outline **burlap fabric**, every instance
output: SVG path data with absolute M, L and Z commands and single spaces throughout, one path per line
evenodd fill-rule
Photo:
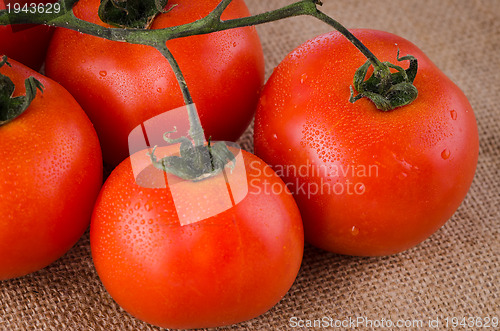
M 500 160 L 500 111 L 497 104 L 500 93 L 500 59 L 496 52 L 500 49 L 500 0 L 410 0 L 400 1 L 376 0 L 324 0 L 323 10 L 350 28 L 363 27 L 384 30 L 398 34 L 418 45 L 467 95 L 476 113 L 480 137 L 480 154 L 476 177 L 468 195 L 456 214 L 436 233 L 417 247 L 393 256 L 377 258 L 364 258 L 339 256 L 306 246 L 302 268 L 295 283 L 283 300 L 267 313 L 253 320 L 223 329 L 246 330 L 287 330 L 299 325 L 321 321 L 333 330 L 343 321 L 344 326 L 337 329 L 383 327 L 386 320 L 406 323 L 407 329 L 429 329 L 437 325 L 442 329 L 455 318 L 487 319 L 500 316 L 499 278 Z M 158 329 L 129 316 L 109 296 L 100 282 L 93 266 L 89 246 L 89 237 L 87 232 L 64 257 L 43 270 L 21 278 L 0 282 L 0 330 L 154 330 Z M 331 29 L 313 18 L 293 18 L 258 27 L 264 49 L 268 76 L 285 55 L 306 40 Z M 252 13 L 262 12 L 293 2 L 284 0 L 276 1 L 246 0 Z M 241 140 L 242 147 L 252 151 L 251 129 Z M 365 319 L 365 324 L 350 324 Z

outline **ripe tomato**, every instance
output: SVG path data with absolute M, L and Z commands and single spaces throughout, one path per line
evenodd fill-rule
M 306 241 L 325 250 L 348 255 L 385 255 L 403 251 L 426 239 L 450 218 L 466 195 L 474 176 L 478 153 L 478 134 L 473 110 L 461 90 L 444 75 L 417 47 L 401 37 L 385 32 L 370 30 L 353 30 L 354 34 L 382 61 L 397 63 L 396 57 L 398 47 L 402 55 L 411 54 L 418 59 L 419 69 L 414 84 L 419 92 L 417 99 L 409 105 L 386 112 L 379 111 L 371 101 L 362 98 L 353 104 L 348 102 L 354 73 L 367 60 L 346 39 L 336 32 L 320 36 L 303 44 L 286 57 L 273 73 L 263 91 L 256 115 L 255 134 L 255 150 L 257 155 L 272 166 L 283 178 L 296 198 L 303 220 Z
M 158 326 L 172 328 L 212 327 L 232 324 L 253 318 L 267 311 L 282 298 L 292 285 L 300 267 L 303 251 L 303 230 L 299 212 L 294 200 L 279 177 L 263 162 L 252 154 L 242 152 L 247 175 L 235 186 L 248 185 L 248 192 L 244 199 L 218 214 L 187 225 L 180 225 L 179 200 L 174 201 L 170 179 L 167 188 L 145 188 L 136 184 L 132 170 L 130 158 L 122 162 L 112 173 L 105 183 L 97 201 L 92 219 L 90 235 L 92 254 L 97 272 L 107 290 L 120 306 L 139 319 Z M 220 175 L 184 186 L 181 193 L 191 205 L 189 212 L 196 213 L 200 208 L 200 201 L 192 200 L 203 191 L 210 206 L 220 203 L 215 188 Z M 151 164 L 149 158 L 142 160 L 134 158 L 134 162 Z
M 57 29 L 47 55 L 46 71 L 48 76 L 59 82 L 72 93 L 95 125 L 100 139 L 105 161 L 113 165 L 117 164 L 128 156 L 127 139 L 129 132 L 146 120 L 167 111 L 184 105 L 180 89 L 168 62 L 158 51 L 150 47 L 110 41 L 64 29 Z M 264 59 L 259 39 L 254 26 L 168 41 L 167 45 L 180 65 L 198 110 L 207 139 L 211 136 L 213 140 L 235 141 L 244 132 L 254 115 L 259 93 L 264 81 Z M 218 4 L 219 0 L 201 1 L 174 0 L 168 2 L 168 8 L 174 7 L 167 13 L 158 15 L 150 28 L 155 29 L 193 22 L 208 14 Z M 96 13 L 100 0 L 80 0 L 74 8 L 75 15 L 82 19 L 105 26 Z M 243 0 L 232 1 L 221 19 L 230 19 L 249 15 Z
M 16 86 L 14 96 L 25 95 L 24 80 L 32 75 L 44 85 L 43 94 L 39 92 L 26 111 L 12 121 L 0 126 L 0 280 L 21 276 L 43 268 L 61 256 L 75 244 L 89 224 L 94 203 L 102 183 L 102 159 L 97 135 L 85 113 L 70 94 L 58 84 L 13 60 L 9 60 L 12 67 L 5 65 L 0 68 L 0 73 L 9 77 Z
M 10 24 L 5 26 L 0 26 L 0 53 L 4 54 L 26 65 L 35 70 L 39 70 L 43 63 L 48 46 L 53 32 L 53 28 L 41 25 L 37 26 L 23 25 L 17 25 L 13 28 Z M 0 0 L 0 10 L 7 9 L 6 4 L 10 4 L 13 12 L 14 4 L 18 4 L 22 7 L 27 4 L 53 3 L 57 0 L 42 1 L 38 0 L 24 0 L 16 1 Z

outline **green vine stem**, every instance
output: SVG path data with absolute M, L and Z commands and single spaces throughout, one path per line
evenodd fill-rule
M 350 31 L 335 20 L 319 10 L 317 6 L 322 5 L 321 0 L 302 0 L 278 9 L 255 15 L 241 18 L 226 20 L 221 19 L 222 13 L 233 0 L 221 0 L 214 10 L 204 17 L 196 21 L 182 25 L 153 30 L 133 28 L 107 28 L 76 18 L 71 7 L 79 0 L 58 0 L 61 10 L 57 13 L 45 13 L 31 14 L 21 12 L 17 14 L 10 13 L 6 10 L 0 11 L 0 25 L 15 24 L 41 24 L 75 30 L 79 32 L 111 40 L 151 46 L 157 49 L 169 62 L 176 76 L 185 101 L 186 105 L 194 104 L 180 68 L 166 45 L 167 40 L 196 35 L 205 34 L 235 28 L 258 25 L 297 16 L 311 16 L 326 23 L 338 31 L 343 35 L 367 57 L 368 61 L 374 68 L 373 76 L 364 81 L 368 67 L 365 63 L 354 75 L 353 84 L 358 93 L 357 97 L 351 94 L 350 102 L 354 102 L 362 97 L 366 97 L 373 101 L 378 108 L 385 111 L 410 103 L 416 98 L 417 92 L 412 83 L 416 74 L 417 64 L 416 59 L 411 56 L 407 56 L 400 58 L 398 53 L 398 60 L 410 60 L 410 68 L 405 71 L 400 67 L 392 64 L 379 61 L 373 53 L 362 44 Z M 210 159 L 227 159 L 229 155 L 225 149 L 220 156 L 210 154 L 220 150 L 220 146 L 205 146 L 203 130 L 197 113 L 194 107 L 188 107 L 191 127 L 189 133 L 193 139 L 195 145 L 191 147 L 184 144 L 186 148 L 208 148 Z M 391 73 L 390 68 L 396 69 L 397 73 Z
M 189 107 L 189 105 L 195 104 L 194 103 L 190 93 L 185 79 L 181 69 L 178 64 L 174 57 L 170 51 L 165 44 L 161 44 L 156 47 L 160 52 L 168 61 L 173 70 L 183 95 L 184 102 L 188 107 L 188 114 L 189 118 L 190 124 L 189 134 L 192 138 L 196 146 L 200 146 L 204 145 L 205 139 L 204 132 L 198 115 L 196 111 L 195 107 Z

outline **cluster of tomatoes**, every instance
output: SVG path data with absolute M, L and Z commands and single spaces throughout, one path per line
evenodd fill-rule
M 291 287 L 299 271 L 305 241 L 334 253 L 356 255 L 386 255 L 403 251 L 423 241 L 447 221 L 462 202 L 473 179 L 478 155 L 478 135 L 472 108 L 461 91 L 413 44 L 395 35 L 373 30 L 352 31 L 382 61 L 397 62 L 397 50 L 418 58 L 419 70 L 414 83 L 420 94 L 412 104 L 383 113 L 367 99 L 348 102 L 354 73 L 366 60 L 351 43 L 336 32 L 317 37 L 294 50 L 276 68 L 264 87 L 264 63 L 261 45 L 254 27 L 249 27 L 168 41 L 167 45 L 178 62 L 198 109 L 205 135 L 215 140 L 236 141 L 255 116 L 255 155 L 242 151 L 248 188 L 247 196 L 227 210 L 192 224 L 181 226 L 170 188 L 147 188 L 137 184 L 128 153 L 128 134 L 146 120 L 183 105 L 183 97 L 167 60 L 153 48 L 111 41 L 61 28 L 32 27 L 15 31 L 9 26 L 0 28 L 0 52 L 8 55 L 10 65 L 2 65 L 0 72 L 15 84 L 14 97 L 25 94 L 24 81 L 32 75 L 45 86 L 22 115 L 0 127 L 0 280 L 18 277 L 39 270 L 56 260 L 74 245 L 90 224 L 91 250 L 96 269 L 109 294 L 129 313 L 149 323 L 172 328 L 212 327 L 236 323 L 258 316 L 273 307 Z M 175 1 L 169 1 L 173 9 L 156 17 L 150 28 L 155 29 L 188 23 L 207 15 L 219 1 Z M 77 17 L 109 28 L 97 15 L 99 0 L 80 0 L 73 9 Z M 221 19 L 249 16 L 243 0 L 234 0 Z M 201 190 L 210 192 L 211 178 L 185 187 L 187 197 Z M 103 162 L 114 169 L 103 186 Z M 45 62 L 44 76 L 37 72 Z

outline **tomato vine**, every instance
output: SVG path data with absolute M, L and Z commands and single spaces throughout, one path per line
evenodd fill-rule
M 417 60 L 409 55 L 397 60 L 410 60 L 410 68 L 405 70 L 396 65 L 379 61 L 371 51 L 345 27 L 335 20 L 318 9 L 322 4 L 320 0 L 302 0 L 272 11 L 241 18 L 226 20 L 222 20 L 221 15 L 233 0 L 221 0 L 214 10 L 204 17 L 191 23 L 160 29 L 150 30 L 143 28 L 108 28 L 97 25 L 78 18 L 74 15 L 72 7 L 79 0 L 58 0 L 61 10 L 57 13 L 53 12 L 49 13 L 42 12 L 31 14 L 24 12 L 12 13 L 7 10 L 0 11 L 0 25 L 11 24 L 41 24 L 58 27 L 62 27 L 83 33 L 111 40 L 150 46 L 158 50 L 169 62 L 177 78 L 186 106 L 194 103 L 181 70 L 172 54 L 166 45 L 167 40 L 210 33 L 235 28 L 258 25 L 296 16 L 311 16 L 329 25 L 338 31 L 350 41 L 368 60 L 366 64 L 359 68 L 354 76 L 353 84 L 358 93 L 355 97 L 352 92 L 349 101 L 354 102 L 363 97 L 370 99 L 380 110 L 387 110 L 406 105 L 412 102 L 417 96 L 417 90 L 412 84 L 417 68 Z M 194 140 L 194 144 L 184 144 L 184 154 L 197 154 L 201 151 L 208 152 L 210 159 L 227 159 L 227 148 L 205 146 L 204 134 L 199 117 L 194 107 L 188 108 L 191 128 L 189 133 Z M 149 5 L 147 16 L 151 18 L 151 9 L 157 8 L 158 12 L 162 12 L 158 0 L 150 0 L 143 2 L 130 2 L 141 3 L 142 7 Z M 200 172 L 205 172 L 206 165 L 201 163 L 196 167 L 201 171 L 196 171 L 194 175 L 184 176 L 185 180 L 199 178 Z M 168 172 L 174 159 L 168 158 L 162 160 L 159 166 Z M 366 72 L 370 63 L 374 69 L 372 76 L 365 81 Z M 220 170 L 218 165 L 212 174 L 217 174 Z M 127 8 L 117 9 L 126 12 L 131 11 Z M 391 73 L 391 68 L 396 69 L 397 73 Z M 155 164 L 154 154 L 151 158 Z M 202 156 L 195 159 L 203 160 Z

